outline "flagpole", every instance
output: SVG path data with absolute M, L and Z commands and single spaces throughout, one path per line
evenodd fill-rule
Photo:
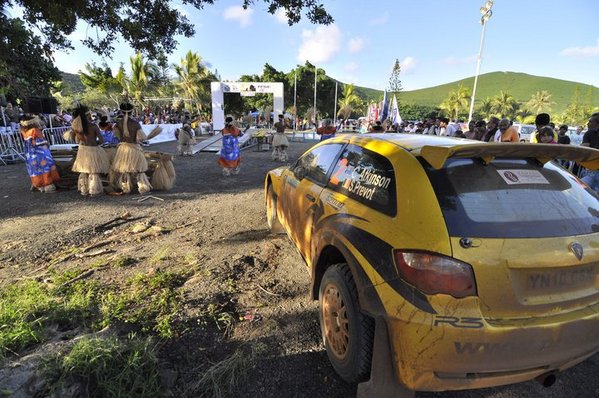
M 316 126 L 317 120 L 316 101 L 317 91 L 317 68 L 315 64 L 315 74 L 314 93 L 314 106 L 313 104 L 314 119 L 315 127 L 318 127 Z
M 334 124 L 336 127 L 337 123 L 337 103 L 338 87 L 338 83 L 336 80 L 335 93 L 334 111 Z
M 295 132 L 297 128 L 296 129 L 297 119 L 297 109 L 296 105 L 297 91 L 297 70 L 295 70 L 294 79 L 294 120 L 295 118 L 293 125 L 294 126 L 293 131 Z

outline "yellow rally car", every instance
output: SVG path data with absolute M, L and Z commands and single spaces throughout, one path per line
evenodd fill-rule
M 515 143 L 488 143 L 444 137 L 397 134 L 367 134 L 335 137 L 315 145 L 291 167 L 280 167 L 266 174 L 265 189 L 268 225 L 273 232 L 286 232 L 305 260 L 313 281 L 312 296 L 319 299 L 321 331 L 328 356 L 337 373 L 348 382 L 363 382 L 358 387 L 359 396 L 378 396 L 395 391 L 435 391 L 479 388 L 519 382 L 536 378 L 547 386 L 555 380 L 555 374 L 599 352 L 599 196 L 552 160 L 556 158 L 574 160 L 591 169 L 599 169 L 599 150 L 567 145 Z

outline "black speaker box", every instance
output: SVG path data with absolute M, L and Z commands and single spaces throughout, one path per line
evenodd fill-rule
M 23 110 L 24 108 L 25 113 L 33 114 L 37 114 L 41 113 L 46 114 L 57 114 L 57 101 L 53 98 L 31 97 L 27 97 L 24 103 Z

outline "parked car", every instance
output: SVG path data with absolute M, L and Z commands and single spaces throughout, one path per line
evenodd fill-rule
M 381 391 L 436 391 L 480 388 L 520 382 L 536 378 L 548 385 L 555 381 L 556 374 L 599 352 L 599 196 L 550 159 L 570 159 L 593 169 L 599 168 L 599 150 L 577 146 L 488 143 L 445 137 L 397 134 L 342 135 L 313 146 L 291 166 L 271 170 L 265 178 L 265 202 L 270 231 L 287 233 L 306 263 L 312 281 L 311 296 L 319 301 L 319 316 L 324 345 L 333 368 L 347 382 L 359 382 L 359 396 L 380 396 Z
M 536 126 L 533 124 L 514 124 L 513 126 L 516 128 L 519 134 L 520 138 L 520 142 L 530 142 L 531 137 L 532 133 L 536 130 Z

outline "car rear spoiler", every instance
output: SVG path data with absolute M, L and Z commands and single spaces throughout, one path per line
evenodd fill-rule
M 553 144 L 509 143 L 485 143 L 481 142 L 477 143 L 458 145 L 449 147 L 431 146 L 424 145 L 419 152 L 415 151 L 412 153 L 425 159 L 430 165 L 436 169 L 441 169 L 449 158 L 480 158 L 486 163 L 490 162 L 495 158 L 533 158 L 544 164 L 554 159 L 561 159 L 574 161 L 589 169 L 595 170 L 599 169 L 599 150 L 584 146 Z

